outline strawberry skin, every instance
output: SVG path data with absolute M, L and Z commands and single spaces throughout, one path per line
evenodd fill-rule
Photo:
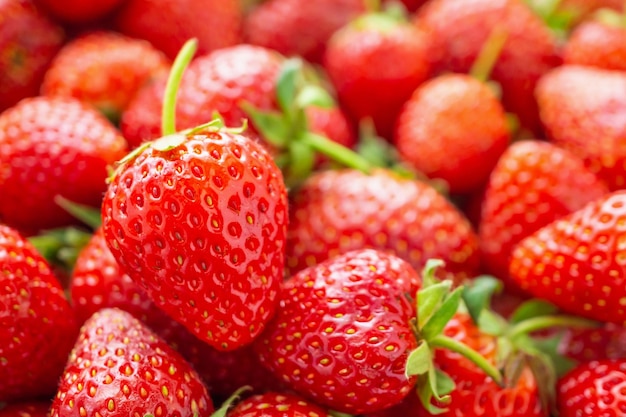
M 54 202 L 54 196 L 60 195 L 74 202 L 99 207 L 106 187 L 107 167 L 124 157 L 127 147 L 126 142 L 113 125 L 94 109 L 73 98 L 40 96 L 23 100 L 15 106 L 0 114 L 0 217 L 5 223 L 26 233 L 31 233 L 43 229 L 57 227 L 73 223 L 75 219 Z
M 0 224 L 0 306 L 0 402 L 13 401 L 52 395 L 55 391 L 57 383 L 77 334 L 78 328 L 74 315 L 59 283 L 53 275 L 49 266 L 32 245 L 15 230 L 5 225 Z
M 591 20 L 578 25 L 569 37 L 563 52 L 565 64 L 574 65 L 582 65 L 602 68 L 610 70 L 626 71 L 626 27 L 615 27 Z
M 418 345 L 409 327 L 409 320 L 416 315 L 411 300 L 413 283 L 421 279 L 410 265 L 396 256 L 369 249 L 350 252 L 299 272 L 283 284 L 281 295 L 281 307 L 267 329 L 254 344 L 261 361 L 298 393 L 332 409 L 352 414 L 371 412 L 397 404 L 409 393 L 415 381 L 414 377 L 406 378 L 404 369 L 409 352 Z
M 504 109 L 492 90 L 485 84 L 469 76 L 461 74 L 452 74 L 436 77 L 421 85 L 407 102 L 399 116 L 394 139 L 395 144 L 402 159 L 409 163 L 412 167 L 430 177 L 442 179 L 447 183 L 450 193 L 458 193 L 465 194 L 477 191 L 485 182 L 498 159 L 509 143 L 509 134 Z
M 510 267 L 511 278 L 524 290 L 535 296 L 548 300 L 566 312 L 588 318 L 623 325 L 626 321 L 626 268 L 622 238 L 624 217 L 626 217 L 626 191 L 617 191 L 589 203 L 582 208 L 565 217 L 548 224 L 520 242 L 513 251 Z
M 274 311 L 280 283 L 283 279 L 285 234 L 288 220 L 286 191 L 281 172 L 263 147 L 246 137 L 230 132 L 208 128 L 190 133 L 165 137 L 165 147 L 156 142 L 139 150 L 122 165 L 110 184 L 103 203 L 103 230 L 109 248 L 125 272 L 144 289 L 157 306 L 184 325 L 200 339 L 219 349 L 231 350 L 248 343 L 261 332 Z
M 50 411 L 50 417 L 81 417 L 87 415 L 113 417 L 142 416 L 149 415 L 168 417 L 206 417 L 213 413 L 213 403 L 195 371 L 182 357 L 138 320 L 128 313 L 118 309 L 103 309 L 91 317 L 83 326 L 70 356 Z
M 512 144 L 501 157 L 491 174 L 483 199 L 479 235 L 482 263 L 487 272 L 501 278 L 509 287 L 513 284 L 508 275 L 510 254 L 517 243 L 540 228 L 576 210 L 608 193 L 606 185 L 584 166 L 584 162 L 573 154 L 551 143 L 535 140 L 524 140 Z
M 228 413 L 228 417 L 331 417 L 326 411 L 318 406 L 311 403 L 298 396 L 290 394 L 270 392 L 262 395 L 259 395 L 248 398 L 240 403 Z
M 428 259 L 439 258 L 446 262 L 446 275 L 440 278 L 451 278 L 457 283 L 478 273 L 478 240 L 467 219 L 439 193 L 434 188 L 422 181 L 406 179 L 384 170 L 377 170 L 368 175 L 355 170 L 345 169 L 320 172 L 310 177 L 294 195 L 287 241 L 287 266 L 290 274 L 350 250 L 368 247 L 392 252 L 409 262 L 417 270 L 422 269 Z

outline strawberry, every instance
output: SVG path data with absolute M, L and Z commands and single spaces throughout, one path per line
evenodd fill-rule
M 309 61 L 316 62 L 322 61 L 326 44 L 333 33 L 360 14 L 365 11 L 365 0 L 319 0 L 315 1 L 301 0 L 269 0 L 260 4 L 250 12 L 244 23 L 244 34 L 246 42 L 273 49 L 287 56 L 300 56 Z
M 626 328 L 622 326 L 611 323 L 605 323 L 600 327 L 588 329 L 567 329 L 563 335 L 559 345 L 559 352 L 564 356 L 578 362 L 590 362 L 595 360 L 614 359 L 619 359 L 626 358 Z
M 542 77 L 537 87 L 537 97 L 540 108 L 542 121 L 551 140 L 558 145 L 566 148 L 585 160 L 586 165 L 609 185 L 610 190 L 623 189 L 626 183 L 624 168 L 626 162 L 626 89 L 626 74 L 618 71 L 612 71 L 595 68 L 567 65 L 556 69 Z
M 576 211 L 545 226 L 521 241 L 515 248 L 512 254 L 510 266 L 510 276 L 524 291 L 553 303 L 564 311 L 592 319 L 615 323 L 621 325 L 626 322 L 626 312 L 624 307 L 626 298 L 624 273 L 625 269 L 621 235 L 623 218 L 626 214 L 626 191 L 617 191 L 593 201 Z
M 466 278 L 474 276 L 478 269 L 477 237 L 463 215 L 432 187 L 424 182 L 400 177 L 386 170 L 374 170 L 370 176 L 355 170 L 344 170 L 320 172 L 310 177 L 294 195 L 287 240 L 287 266 L 290 274 L 347 251 L 367 247 L 391 251 L 409 262 L 417 269 L 421 269 L 429 258 L 442 258 L 447 264 L 446 275 L 459 283 Z
M 0 311 L 0 402 L 43 397 L 53 394 L 78 330 L 74 315 L 59 283 L 52 273 L 48 264 L 28 241 L 15 230 L 5 225 L 0 224 Z
M 45 402 L 33 402 L 29 402 L 17 403 L 9 405 L 4 408 L 0 407 L 0 417 L 48 417 L 48 411 L 51 403 Z
M 399 19 L 389 13 L 378 12 L 361 16 L 338 31 L 330 38 L 325 53 L 324 66 L 342 104 L 355 121 L 371 118 L 379 135 L 391 139 L 396 119 L 404 103 L 418 86 L 430 76 L 430 64 L 428 58 L 430 40 L 426 32 L 421 31 L 404 19 Z
M 109 248 L 125 272 L 143 288 L 158 307 L 183 324 L 199 338 L 219 349 L 231 350 L 248 343 L 260 333 L 274 311 L 278 289 L 283 277 L 284 245 L 287 222 L 287 196 L 281 173 L 264 148 L 248 138 L 230 131 L 208 126 L 169 136 L 143 146 L 127 157 L 111 181 L 103 203 L 103 231 Z
M 557 387 L 558 391 L 558 415 L 562 417 L 577 417 L 619 415 L 623 414 L 624 393 L 622 388 L 626 382 L 626 360 L 604 360 L 602 361 L 594 361 L 580 365 L 560 379 Z
M 115 28 L 125 35 L 146 40 L 165 53 L 169 58 L 173 59 L 186 41 L 191 38 L 198 38 L 198 53 L 204 54 L 214 50 L 238 44 L 241 40 L 242 12 L 239 0 L 179 0 L 175 1 L 165 0 L 125 0 L 123 4 L 114 17 Z
M 543 226 L 580 208 L 589 202 L 597 199 L 608 193 L 607 186 L 585 167 L 582 160 L 573 154 L 550 143 L 536 140 L 524 140 L 512 144 L 501 157 L 491 174 L 483 200 L 479 234 L 481 257 L 486 271 L 502 279 L 510 289 L 515 287 L 508 275 L 509 260 L 511 252 L 517 243 Z
M 417 170 L 432 178 L 438 178 L 445 181 L 449 188 L 450 193 L 464 194 L 476 191 L 486 182 L 491 171 L 509 143 L 510 136 L 504 110 L 498 99 L 487 85 L 467 75 L 459 74 L 452 74 L 435 77 L 417 88 L 400 113 L 397 124 L 394 141 L 401 158 Z
M 50 63 L 63 44 L 65 36 L 62 28 L 53 22 L 36 8 L 31 0 L 5 0 L 0 3 L 0 16 L 11 16 L 2 20 L 0 27 L 0 112 L 14 105 L 23 98 L 37 95 L 45 72 Z
M 126 153 L 127 143 L 116 129 L 96 110 L 73 98 L 57 97 L 34 97 L 22 101 L 0 115 L 0 218 L 9 225 L 29 234 L 42 229 L 59 227 L 76 221 L 54 201 L 55 196 L 60 195 L 72 201 L 96 207 L 100 205 L 106 186 L 107 166 L 117 161 Z
M 590 20 L 580 24 L 572 33 L 569 37 L 563 51 L 564 63 L 571 65 L 582 65 L 602 68 L 610 70 L 626 71 L 626 26 L 615 26 L 597 21 Z
M 46 73 L 41 89 L 43 95 L 75 97 L 96 107 L 113 121 L 117 121 L 133 97 L 143 84 L 156 75 L 169 69 L 169 60 L 146 41 L 130 38 L 111 31 L 96 31 L 75 38 L 65 45 L 53 61 Z
M 227 414 L 228 417 L 330 417 L 331 415 L 326 411 L 320 407 L 311 403 L 296 395 L 272 392 L 261 395 L 258 395 L 248 398 L 240 403 Z
M 405 366 L 409 351 L 416 347 L 417 343 L 409 327 L 409 319 L 415 315 L 414 307 L 406 296 L 413 294 L 420 281 L 419 275 L 409 264 L 395 256 L 369 249 L 350 252 L 299 272 L 284 283 L 281 293 L 281 307 L 262 335 L 254 344 L 261 361 L 298 393 L 332 409 L 353 414 L 371 412 L 394 405 L 407 395 L 415 382 L 415 378 L 405 376 Z
M 499 56 L 491 74 L 492 79 L 500 84 L 502 91 L 502 99 L 506 109 L 516 114 L 520 120 L 522 126 L 536 134 L 541 133 L 536 102 L 533 95 L 537 80 L 548 71 L 561 63 L 555 36 L 538 16 L 521 0 L 433 0 L 421 8 L 415 19 L 415 23 L 430 33 L 433 40 L 431 50 L 435 66 L 439 71 L 468 72 L 476 60 L 483 46 L 493 31 L 501 29 L 507 33 L 506 42 Z
M 83 326 L 68 361 L 50 412 L 51 417 L 66 417 L 90 415 L 115 416 L 179 416 L 183 417 L 208 416 L 213 412 L 213 403 L 195 371 L 182 357 L 138 320 L 128 313 L 118 309 L 103 309 L 91 317 Z
M 93 1 L 71 0 L 36 0 L 37 5 L 51 15 L 67 24 L 71 24 L 78 25 L 91 23 L 100 19 L 104 18 L 111 13 L 126 0 L 107 0 Z

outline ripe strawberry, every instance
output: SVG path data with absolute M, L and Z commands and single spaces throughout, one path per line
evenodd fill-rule
M 510 137 L 504 109 L 492 90 L 486 84 L 467 75 L 459 74 L 450 74 L 434 78 L 417 88 L 400 113 L 394 138 L 400 157 L 417 170 L 432 178 L 439 178 L 447 183 L 450 193 L 469 193 L 477 191 L 486 182 L 491 171 L 502 153 L 508 145 Z
M 15 230 L 0 224 L 0 304 L 0 402 L 35 398 L 53 394 L 76 336 L 78 328 L 71 308 L 64 296 L 63 290 L 51 271 L 47 263 L 29 242 Z
M 327 107 L 308 106 L 304 109 L 309 131 L 324 136 L 341 145 L 347 148 L 354 148 L 357 142 L 357 136 L 353 124 L 349 121 L 347 116 L 339 106 Z M 318 164 L 320 165 L 328 159 L 324 156 L 318 154 Z
M 437 258 L 446 261 L 446 277 L 459 283 L 466 278 L 475 276 L 478 269 L 477 238 L 468 222 L 459 211 L 432 187 L 421 181 L 402 178 L 388 171 L 378 170 L 369 175 L 355 170 L 343 170 L 320 172 L 310 177 L 294 195 L 287 240 L 287 266 L 290 274 L 351 250 L 368 247 L 391 251 L 407 261 L 416 269 L 421 269 L 428 259 Z
M 22 101 L 0 115 L 0 217 L 7 224 L 28 233 L 69 224 L 76 220 L 54 202 L 54 196 L 60 195 L 74 202 L 99 207 L 106 187 L 107 166 L 117 161 L 126 153 L 126 142 L 112 124 L 94 109 L 73 98 L 57 97 L 34 97 Z
M 522 126 L 538 134 L 540 129 L 537 107 L 533 94 L 537 80 L 545 73 L 561 63 L 555 36 L 538 16 L 521 0 L 433 0 L 420 9 L 415 21 L 417 25 L 430 32 L 433 40 L 431 51 L 436 67 L 441 71 L 468 72 L 472 66 L 491 33 L 498 28 L 506 31 L 507 39 L 491 74 L 492 79 L 498 82 L 502 88 L 502 99 L 506 109 L 517 114 Z
M 563 51 L 564 60 L 564 64 L 590 66 L 613 70 L 617 70 L 626 71 L 626 26 L 613 26 L 600 22 L 590 20 L 579 25 L 569 37 Z
M 287 196 L 281 173 L 264 148 L 246 137 L 210 126 L 165 137 L 142 147 L 127 158 L 111 181 L 103 203 L 103 230 L 109 248 L 125 272 L 144 289 L 157 306 L 184 325 L 200 339 L 219 349 L 232 350 L 248 343 L 260 333 L 274 312 L 279 285 L 283 278 L 284 244 L 287 222 Z
M 589 202 L 597 199 L 608 193 L 607 186 L 585 167 L 583 161 L 573 154 L 550 143 L 536 140 L 524 140 L 511 145 L 501 157 L 491 174 L 482 205 L 481 219 L 479 229 L 479 240 L 483 267 L 490 273 L 503 280 L 510 289 L 515 288 L 508 275 L 510 254 L 517 243 L 543 226 L 580 208 Z
M 626 322 L 625 266 L 622 237 L 623 220 L 626 215 L 626 191 L 617 191 L 587 204 L 582 208 L 565 217 L 548 224 L 520 242 L 513 251 L 510 266 L 510 276 L 522 289 L 537 297 L 547 300 L 567 312 L 596 320 L 622 324 Z
M 562 417 L 577 417 L 619 415 L 623 415 L 624 392 L 622 388 L 626 382 L 626 360 L 606 360 L 590 362 L 580 365 L 560 379 L 557 387 L 558 391 L 558 415 Z
M 63 44 L 64 38 L 63 30 L 37 9 L 31 0 L 5 0 L 0 3 L 0 16 L 11 17 L 3 19 L 0 25 L 0 112 L 14 105 L 23 98 L 37 95 L 45 72 L 50 63 Z
M 301 0 L 269 0 L 262 3 L 250 12 L 244 23 L 244 39 L 249 43 L 273 49 L 287 56 L 298 55 L 309 61 L 316 62 L 322 61 L 327 41 L 333 33 L 360 14 L 365 11 L 365 0 L 319 0 L 315 1 Z
M 626 327 L 610 323 L 605 323 L 600 327 L 588 329 L 567 329 L 564 333 L 559 346 L 559 352 L 564 356 L 578 362 L 590 362 L 595 360 L 614 359 L 621 359 L 626 358 Z
M 203 54 L 222 48 L 241 43 L 242 11 L 240 1 L 236 0 L 179 0 L 175 1 L 165 0 L 126 0 L 115 16 L 115 27 L 122 33 L 128 36 L 147 40 L 157 48 L 163 51 L 169 58 L 173 59 L 186 41 L 192 38 L 198 39 L 198 53 Z
M 407 395 L 415 382 L 415 378 L 405 376 L 405 366 L 409 352 L 418 345 L 409 327 L 409 320 L 415 316 L 414 306 L 406 296 L 412 296 L 421 278 L 410 265 L 396 256 L 369 249 L 348 253 L 299 272 L 283 284 L 281 295 L 281 307 L 262 335 L 254 344 L 261 361 L 298 393 L 332 409 L 353 414 L 371 412 L 394 405 Z
M 100 415 L 113 417 L 142 416 L 148 415 L 174 417 L 209 416 L 213 411 L 213 403 L 195 371 L 182 357 L 138 320 L 128 313 L 118 309 L 103 309 L 91 317 L 83 326 L 67 364 L 50 412 L 50 417 L 76 417 L 88 415 Z
M 41 89 L 41 94 L 55 96 L 71 96 L 93 105 L 115 122 L 119 119 L 120 115 L 140 88 L 151 78 L 168 70 L 170 65 L 169 61 L 165 56 L 146 41 L 135 39 L 110 31 L 96 31 L 75 38 L 64 46 L 55 58 L 46 73 Z
M 253 396 L 241 402 L 226 415 L 229 417 L 330 417 L 329 413 L 320 407 L 311 403 L 296 395 L 272 392 L 261 395 Z
M 17 403 L 9 405 L 4 408 L 0 407 L 0 417 L 48 417 L 48 411 L 51 403 L 45 402 L 24 402 L 22 403 Z
M 84 24 L 91 23 L 108 15 L 121 5 L 126 0 L 107 0 L 93 1 L 71 0 L 36 0 L 37 5 L 51 15 L 65 23 L 74 24 Z
M 589 168 L 608 184 L 611 190 L 622 189 L 626 184 L 624 169 L 626 162 L 626 74 L 619 71 L 612 71 L 580 66 L 562 66 L 545 75 L 537 85 L 537 97 L 540 108 L 542 121 L 549 136 L 554 143 L 567 149 L 584 159 Z
M 421 31 L 408 22 L 384 13 L 373 13 L 361 16 L 334 34 L 329 40 L 325 55 L 324 66 L 337 92 L 339 100 L 350 115 L 357 122 L 366 118 L 371 118 L 379 135 L 391 139 L 396 119 L 404 103 L 418 86 L 428 78 L 430 71 L 430 63 L 428 59 L 430 40 L 426 32 Z

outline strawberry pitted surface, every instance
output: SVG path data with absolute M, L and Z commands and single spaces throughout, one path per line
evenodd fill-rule
M 109 248 L 124 270 L 145 289 L 149 297 L 161 308 L 192 331 L 197 337 L 217 348 L 231 350 L 248 343 L 261 332 L 275 310 L 280 282 L 283 278 L 284 247 L 288 213 L 286 192 L 281 173 L 262 146 L 242 135 L 208 129 L 165 137 L 165 147 L 157 143 L 143 148 L 122 165 L 111 182 L 103 203 L 103 229 Z
M 78 330 L 72 309 L 64 296 L 63 290 L 47 263 L 30 243 L 15 230 L 0 223 L 0 402 L 13 401 L 50 396 L 54 394 L 57 382 L 61 375 Z
M 245 400 L 240 403 L 228 413 L 228 417 L 330 417 L 326 410 L 314 404 L 310 403 L 298 396 L 291 394 L 275 393 L 273 392 L 262 395 L 255 396 Z

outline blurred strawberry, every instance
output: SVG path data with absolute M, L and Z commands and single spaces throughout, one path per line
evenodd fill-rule
M 198 53 L 203 54 L 221 48 L 234 45 L 241 42 L 242 10 L 240 0 L 125 0 L 115 17 L 115 25 L 116 29 L 128 36 L 147 40 L 157 48 L 163 51 L 169 58 L 173 59 L 186 41 L 191 38 L 198 38 Z
M 77 221 L 54 201 L 55 195 L 60 195 L 73 202 L 99 207 L 106 187 L 107 167 L 124 157 L 127 147 L 126 142 L 110 122 L 94 109 L 73 98 L 65 97 L 37 97 L 24 100 L 0 115 L 0 204 L 0 216 L 7 224 L 29 233 L 73 223 Z
M 226 414 L 229 417 L 332 417 L 327 411 L 316 405 L 296 395 L 271 392 L 263 395 L 258 395 L 244 400 Z
M 596 67 L 612 70 L 617 70 L 626 71 L 626 24 L 618 25 L 613 25 L 598 21 L 591 20 L 582 23 L 575 29 L 568 39 L 563 52 L 565 64 L 580 65 Z
M 45 72 L 53 58 L 62 46 L 64 39 L 63 29 L 50 20 L 34 6 L 31 0 L 2 0 L 0 6 L 0 112 L 14 105 L 23 98 L 37 95 Z
M 404 17 L 398 18 L 389 11 L 366 14 L 357 18 L 334 34 L 328 42 L 324 61 L 324 65 L 335 88 L 340 102 L 356 123 L 365 118 L 372 118 L 378 135 L 391 139 L 394 125 L 402 106 L 416 88 L 428 78 L 430 70 L 429 53 L 430 40 L 427 34 L 409 23 Z
M 595 68 L 567 65 L 556 69 L 545 75 L 540 81 L 537 87 L 537 97 L 540 108 L 542 121 L 549 136 L 554 143 L 571 151 L 583 159 L 588 167 L 610 186 L 611 191 L 626 187 L 626 177 L 624 169 L 626 165 L 626 73 Z
M 94 106 L 113 121 L 117 121 L 139 89 L 152 78 L 161 73 L 165 73 L 169 70 L 170 62 L 163 54 L 145 41 L 124 36 L 115 32 L 99 31 L 86 34 L 74 39 L 64 46 L 53 61 L 45 76 L 41 90 L 41 94 L 53 96 L 71 96 Z
M 431 51 L 435 66 L 439 71 L 468 72 L 476 60 L 483 46 L 493 31 L 497 29 L 505 31 L 507 35 L 506 42 L 492 71 L 491 78 L 500 84 L 502 91 L 502 99 L 506 109 L 517 115 L 523 127 L 536 134 L 541 133 L 537 107 L 533 94 L 537 80 L 545 73 L 561 63 L 555 36 L 538 16 L 521 0 L 433 0 L 421 8 L 415 20 L 416 24 L 430 33 L 433 40 Z
M 568 25 L 573 26 L 590 19 L 594 13 L 602 9 L 609 10 L 613 10 L 617 11 L 622 10 L 623 4 L 623 0 L 562 0 L 558 2 L 556 11 L 567 20 Z M 531 3 L 541 2 L 543 0 L 532 0 Z
M 48 417 L 48 411 L 51 403 L 42 401 L 32 401 L 28 402 L 15 403 L 4 407 L 5 408 L 0 407 L 0 417 Z
M 510 135 L 504 110 L 501 104 L 491 89 L 485 83 L 463 74 L 449 74 L 434 78 L 418 87 L 405 105 L 398 118 L 394 140 L 401 158 L 415 169 L 432 178 L 437 178 L 445 181 L 451 193 L 467 194 L 478 191 L 487 180 L 498 159 L 509 143 Z
M 95 1 L 73 0 L 35 0 L 38 6 L 57 19 L 69 24 L 87 24 L 103 18 L 110 14 L 126 0 L 101 0 Z
M 566 329 L 559 344 L 559 350 L 561 354 L 569 358 L 578 362 L 588 362 L 596 360 L 613 359 L 626 359 L 626 327 L 611 323 L 605 323 L 600 327 L 588 329 Z
M 332 34 L 365 10 L 365 0 L 267 0 L 253 9 L 246 19 L 244 27 L 245 38 L 247 42 L 276 50 L 286 56 L 299 55 L 311 62 L 321 62 L 327 42 Z

